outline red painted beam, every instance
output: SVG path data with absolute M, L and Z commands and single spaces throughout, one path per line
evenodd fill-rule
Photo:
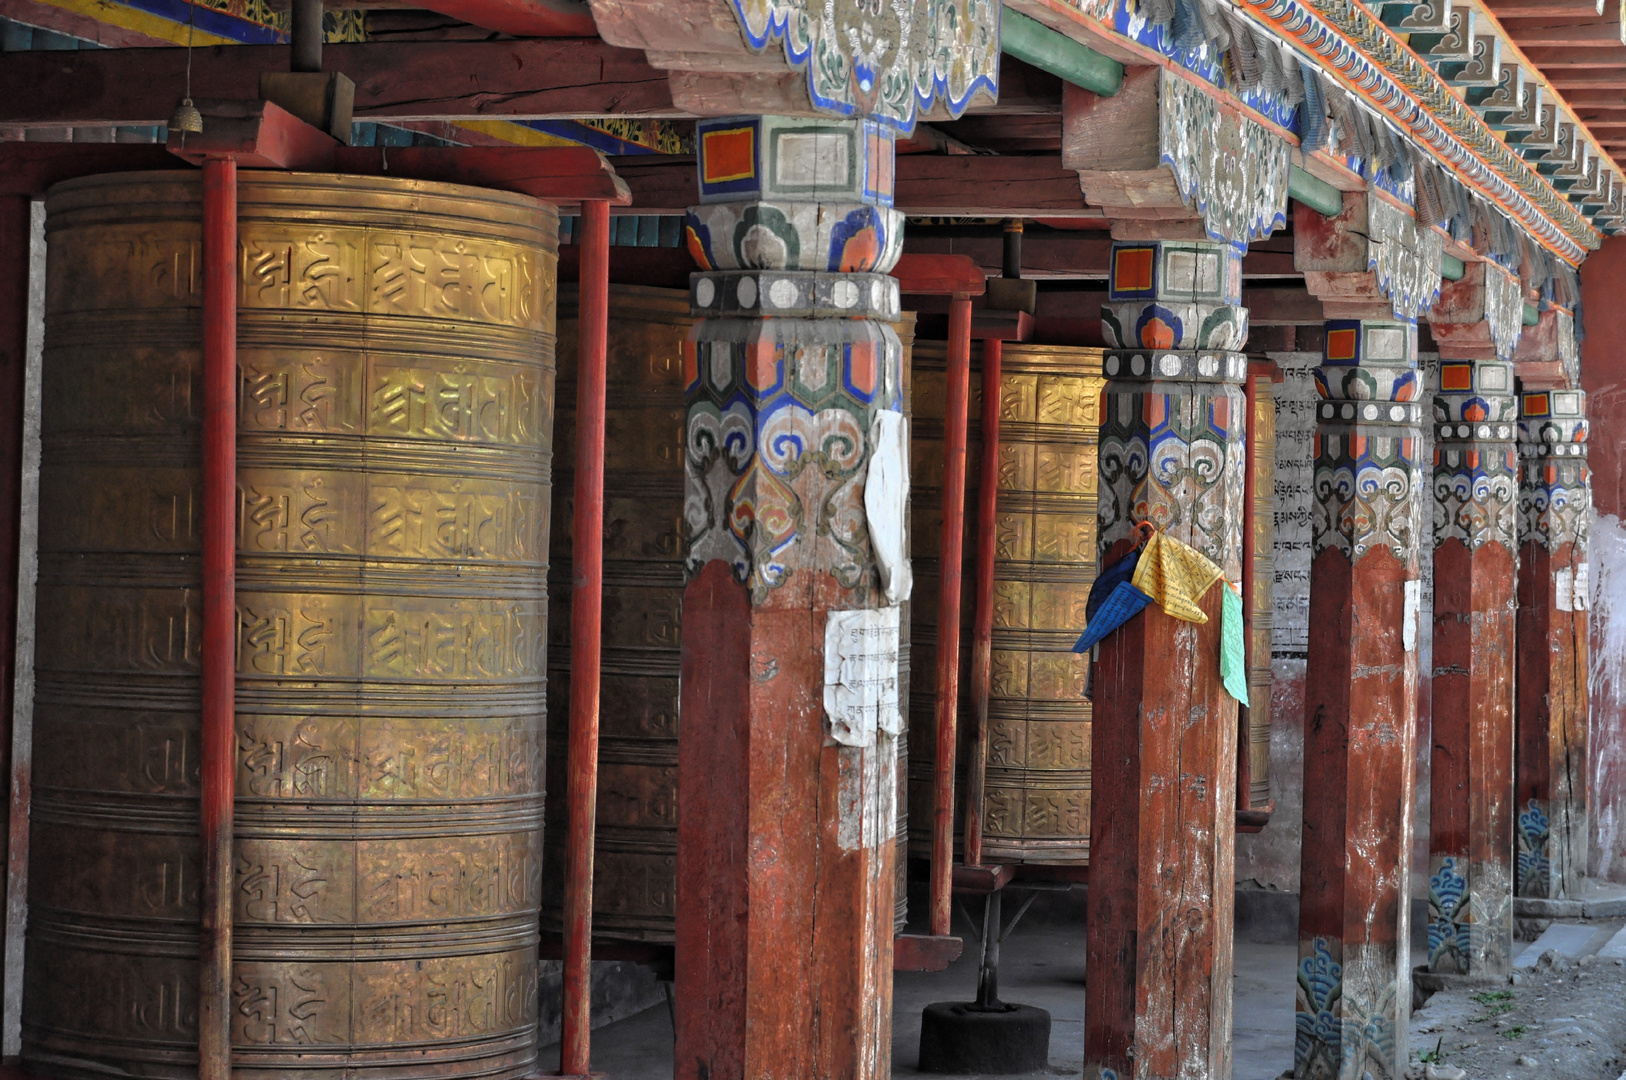
M 567 816 L 567 859 L 564 897 L 565 964 L 561 1076 L 584 1077 L 590 1073 L 590 1022 L 593 859 L 597 787 L 602 619 L 605 419 L 608 301 L 609 213 L 607 202 L 596 200 L 583 203 L 577 392 L 571 612 L 571 658 Z
M 202 880 L 198 1010 L 199 1080 L 231 1080 L 230 1020 L 232 944 L 232 852 L 236 754 L 235 693 L 237 618 L 235 605 L 237 205 L 237 163 L 228 156 L 205 162 L 203 180 L 203 432 L 202 523 L 201 774 Z
M 978 496 L 974 617 L 970 688 L 973 713 L 968 754 L 964 817 L 964 861 L 971 868 L 982 864 L 982 833 L 991 673 L 991 636 L 993 617 L 1001 387 L 1002 341 L 996 338 L 984 341 L 982 352 L 980 437 L 981 453 Z
M 338 147 L 333 157 L 335 171 L 352 174 L 405 176 L 421 180 L 464 184 L 519 193 L 555 203 L 599 202 L 625 206 L 632 200 L 628 186 L 602 154 L 588 147 L 480 147 Z
M 257 100 L 196 101 L 204 120 L 204 132 L 191 134 L 170 129 L 167 148 L 176 156 L 195 165 L 228 157 L 243 168 L 333 171 L 338 141 L 273 103 Z
M 931 930 L 934 935 L 948 935 L 951 928 L 954 786 L 959 678 L 959 637 L 962 575 L 971 310 L 970 298 L 956 294 L 951 305 L 948 329 L 943 488 L 939 570 L 940 586 L 936 624 L 938 629 L 933 802 L 934 808 L 931 860 L 930 903 Z
M 963 953 L 964 939 L 950 936 L 912 935 L 899 935 L 894 940 L 894 971 L 912 971 L 939 972 L 944 970 Z
M 962 297 L 981 295 L 986 291 L 986 276 L 973 260 L 963 255 L 906 253 L 900 257 L 891 274 L 898 279 L 900 292 L 914 294 L 944 294 Z M 967 312 L 966 335 L 970 333 L 969 306 Z
M 26 199 L 42 197 L 50 186 L 66 180 L 100 173 L 168 169 L 176 168 L 175 157 L 163 146 L 142 145 L 0 142 L 0 198 L 21 197 Z

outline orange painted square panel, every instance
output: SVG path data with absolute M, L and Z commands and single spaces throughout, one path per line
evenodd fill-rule
M 755 173 L 755 132 L 752 126 L 709 131 L 704 132 L 702 153 L 703 181 L 709 185 L 752 178 Z
M 1344 361 L 1352 361 L 1358 359 L 1358 328 L 1343 328 L 1345 329 L 1329 330 L 1326 337 L 1326 357 L 1329 362 Z
M 1153 289 L 1156 249 L 1149 247 L 1121 248 L 1114 252 L 1113 287 L 1117 292 L 1141 292 Z
M 1473 365 L 1469 363 L 1456 363 L 1448 362 L 1441 365 L 1440 378 L 1440 387 L 1442 391 L 1471 391 L 1473 387 Z

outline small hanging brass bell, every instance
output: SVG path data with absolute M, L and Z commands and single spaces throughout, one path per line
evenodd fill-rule
M 186 97 L 177 105 L 168 122 L 168 129 L 173 132 L 200 134 L 203 130 L 203 118 L 190 97 Z

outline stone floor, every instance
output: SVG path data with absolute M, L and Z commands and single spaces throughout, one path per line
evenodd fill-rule
M 1081 905 L 1062 901 L 1037 910 L 1003 944 L 1001 995 L 1005 1000 L 1043 1007 L 1053 1014 L 1049 1069 L 1027 1077 L 1078 1076 L 1082 1067 L 1084 984 L 1084 941 Z M 1238 939 L 1235 948 L 1234 1017 L 1234 1080 L 1276 1080 L 1292 1062 L 1296 947 L 1290 921 L 1286 928 L 1250 927 L 1252 941 Z M 975 992 L 977 943 L 957 916 L 956 931 L 967 936 L 966 954 L 943 973 L 897 973 L 894 983 L 893 1077 L 921 1077 L 917 1064 L 921 1009 L 931 1001 L 971 1001 Z M 610 1080 L 671 1080 L 672 1029 L 669 1008 L 659 1006 L 595 1031 L 593 1066 Z M 1526 968 L 1547 950 L 1572 958 L 1596 955 L 1614 971 L 1611 948 L 1626 956 L 1626 935 L 1619 919 L 1608 922 L 1559 921 L 1535 944 L 1519 943 Z M 557 1046 L 544 1051 L 544 1069 L 557 1067 Z M 1538 1076 L 1540 1069 L 1526 1069 L 1522 1075 Z M 1431 1025 L 1430 1040 L 1442 1028 Z

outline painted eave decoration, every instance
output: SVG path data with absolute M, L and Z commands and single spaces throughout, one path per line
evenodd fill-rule
M 1561 164 L 1552 152 L 1536 147 L 1514 149 L 1465 99 L 1463 89 L 1502 84 L 1502 64 L 1520 67 L 1508 80 L 1520 94 L 1543 95 L 1536 71 L 1477 0 L 1412 0 L 1403 7 L 1442 14 L 1440 31 L 1425 35 L 1419 27 L 1390 27 L 1375 13 L 1390 5 L 1381 0 L 1366 4 L 1353 0 L 1207 0 L 1210 7 L 1225 8 L 1263 28 L 1414 140 L 1468 187 L 1501 208 L 1541 244 L 1574 266 L 1600 245 L 1600 223 L 1613 231 L 1626 231 L 1626 213 L 1620 167 L 1588 137 L 1567 148 Z M 1052 15 L 1090 25 L 1092 35 L 1121 34 L 1129 19 L 1155 8 L 1174 6 L 1167 0 L 1037 0 Z M 1545 108 L 1554 110 L 1554 125 L 1571 125 L 1578 136 L 1586 130 L 1555 94 L 1545 92 Z M 1452 26 L 1468 28 L 1461 62 L 1446 59 L 1439 45 L 1450 51 Z M 1548 177 L 1557 170 L 1568 196 Z M 1450 11 L 1462 13 L 1453 25 Z
M 740 0 L 728 0 L 752 49 L 768 50 L 778 38 L 790 66 L 806 70 L 810 97 L 815 107 L 845 116 L 869 119 L 905 134 L 912 131 L 918 114 L 939 106 L 957 118 L 979 92 L 997 98 L 1000 45 L 1001 0 Z

